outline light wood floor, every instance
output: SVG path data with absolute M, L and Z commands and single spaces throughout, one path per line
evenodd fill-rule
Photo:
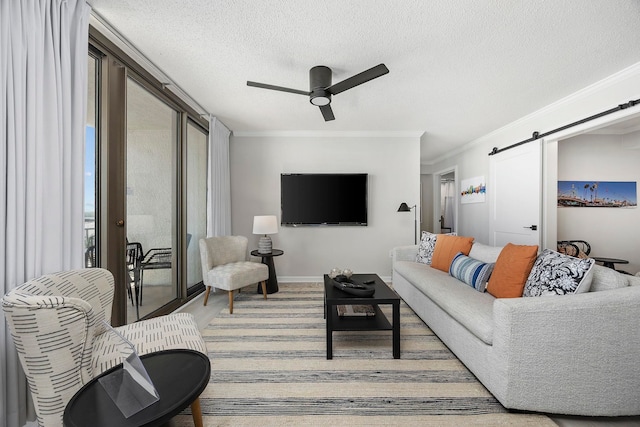
M 179 311 L 192 313 L 196 319 L 200 330 L 203 330 L 219 311 L 228 306 L 228 296 L 225 291 L 211 292 L 206 308 L 203 304 L 203 294 L 195 298 L 189 303 L 179 309 Z M 640 427 L 640 416 L 636 417 L 592 417 L 560 416 L 554 415 L 550 418 L 561 427 Z M 256 287 L 253 285 L 242 290 L 249 292 L 256 292 Z M 165 427 L 171 426 L 169 424 Z

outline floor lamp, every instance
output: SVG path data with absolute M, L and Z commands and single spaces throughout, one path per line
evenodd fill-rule
M 417 205 L 412 205 L 414 206 L 410 207 L 404 202 L 402 202 L 397 211 L 398 212 L 408 212 L 416 208 Z M 418 209 L 414 210 L 414 244 L 417 244 L 417 210 Z

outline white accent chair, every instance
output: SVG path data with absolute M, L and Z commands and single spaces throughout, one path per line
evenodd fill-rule
M 206 286 L 206 291 L 204 299 L 205 307 L 212 287 L 229 291 L 229 313 L 233 314 L 233 291 L 252 284 L 261 283 L 264 299 L 267 299 L 266 282 L 269 276 L 268 267 L 261 263 L 249 261 L 247 255 L 248 239 L 243 236 L 221 236 L 200 239 L 199 243 L 201 256 L 203 276 L 203 281 Z
M 25 283 L 13 289 L 2 298 L 2 307 L 33 397 L 38 424 L 44 427 L 61 426 L 64 410 L 69 400 L 85 384 L 103 372 L 121 363 L 128 353 L 124 350 L 122 341 L 104 325 L 110 322 L 114 291 L 114 278 L 108 270 L 97 268 L 89 268 L 49 274 Z M 176 313 L 113 328 L 134 344 L 138 355 L 169 349 L 191 349 L 207 354 L 205 343 L 191 314 Z M 202 425 L 202 420 L 199 399 L 191 405 L 195 425 Z

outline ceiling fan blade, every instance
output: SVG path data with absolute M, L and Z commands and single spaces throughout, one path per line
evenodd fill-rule
M 328 104 L 323 106 L 319 106 L 320 111 L 321 111 L 325 121 L 330 121 L 335 119 L 332 109 L 330 105 L 331 104 Z
M 334 95 L 349 89 L 386 74 L 390 71 L 388 69 L 383 63 L 376 66 L 326 88 L 328 92 Z
M 280 91 L 309 96 L 311 92 L 294 89 L 283 87 L 272 85 L 249 81 L 247 81 L 247 85 L 249 86 L 267 89 Z

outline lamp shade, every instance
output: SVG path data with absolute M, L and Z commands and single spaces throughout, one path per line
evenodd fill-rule
M 254 216 L 253 229 L 253 234 L 260 234 L 265 235 L 270 234 L 274 234 L 278 233 L 278 229 L 277 218 L 275 215 L 265 215 L 261 216 Z
M 413 204 L 410 208 L 406 202 L 402 202 L 397 211 L 398 212 L 409 212 L 415 208 L 418 206 Z M 414 210 L 414 244 L 417 244 L 417 208 L 415 212 Z
M 409 207 L 406 202 L 402 202 L 397 211 L 398 212 L 407 212 L 411 211 L 412 208 Z

